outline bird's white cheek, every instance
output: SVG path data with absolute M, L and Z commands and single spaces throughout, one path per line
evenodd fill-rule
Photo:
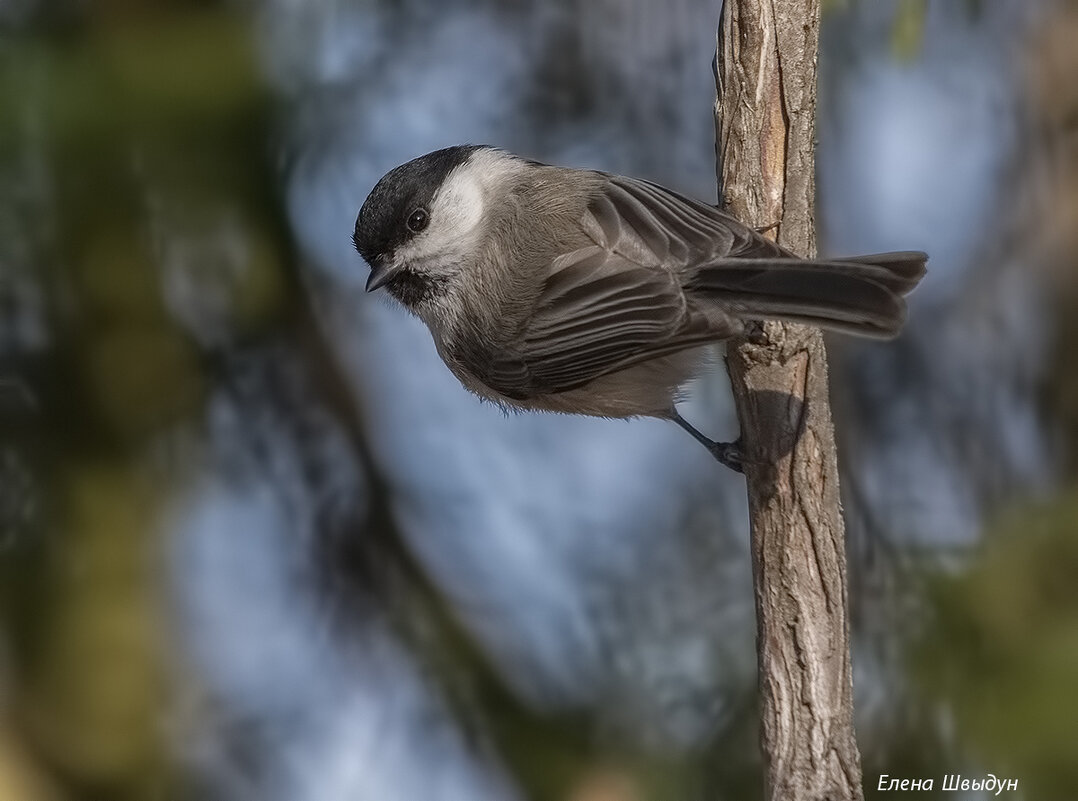
M 452 175 L 436 196 L 432 205 L 432 214 L 444 224 L 439 226 L 439 230 L 445 231 L 450 230 L 460 234 L 472 233 L 481 223 L 485 210 L 485 200 L 483 188 L 477 180 L 469 175 L 459 172 Z
M 486 201 L 483 188 L 477 177 L 464 169 L 452 173 L 435 196 L 431 205 L 431 226 L 422 238 L 425 249 L 431 253 L 441 253 L 451 256 L 458 256 L 469 251 L 473 247 L 484 217 Z
M 431 202 L 429 228 L 417 237 L 397 254 L 404 260 L 412 263 L 433 262 L 435 267 L 439 261 L 455 262 L 471 253 L 478 245 L 477 239 L 481 235 L 487 200 L 482 181 L 482 176 L 469 169 L 460 169 L 450 174 Z

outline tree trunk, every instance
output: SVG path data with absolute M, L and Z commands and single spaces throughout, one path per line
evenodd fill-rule
M 844 528 L 841 514 L 835 442 L 829 405 L 826 352 L 820 330 L 798 325 L 766 323 L 763 344 L 739 340 L 728 343 L 727 362 L 741 426 L 749 500 L 757 622 L 762 747 L 765 769 L 765 797 L 777 801 L 862 798 L 860 761 L 853 728 Z M 803 256 L 815 256 L 814 202 L 814 129 L 819 0 L 725 0 L 719 31 L 716 62 L 716 130 L 720 198 L 739 219 L 762 228 L 778 224 L 777 241 Z

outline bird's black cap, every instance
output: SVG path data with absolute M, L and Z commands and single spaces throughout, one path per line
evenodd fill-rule
M 360 255 L 373 267 L 377 260 L 391 254 L 414 234 L 407 228 L 406 221 L 412 211 L 420 207 L 429 210 L 432 198 L 452 170 L 466 162 L 474 152 L 487 147 L 480 145 L 459 145 L 432 152 L 394 168 L 379 180 L 363 204 L 356 221 L 353 242 Z

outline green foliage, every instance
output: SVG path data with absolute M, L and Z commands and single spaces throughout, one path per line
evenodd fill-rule
M 3 79 L 0 83 L 0 105 L 9 109 L 25 108 L 29 101 L 39 106 L 48 135 L 91 152 L 124 128 L 171 137 L 202 130 L 206 124 L 217 126 L 257 99 L 258 79 L 247 34 L 235 17 L 212 9 L 144 18 L 136 14 L 90 19 L 79 36 L 28 36 L 4 42 L 2 51 Z M 18 114 L 0 118 L 0 130 L 21 123 Z
M 168 669 L 157 555 L 161 493 L 146 478 L 146 458 L 161 432 L 198 423 L 214 377 L 208 355 L 166 300 L 169 277 L 187 287 L 220 289 L 218 325 L 234 343 L 287 319 L 289 244 L 265 143 L 267 106 L 246 24 L 221 3 L 160 1 L 147 3 L 92 3 L 40 15 L 25 32 L 0 39 L 0 227 L 0 302 L 13 275 L 36 289 L 45 339 L 40 351 L 20 354 L 15 373 L 24 378 L 32 410 L 0 417 L 4 464 L 29 465 L 36 514 L 34 531 L 20 529 L 0 556 L 0 629 L 5 639 L 5 688 L 13 697 L 0 716 L 0 797 L 32 801 L 57 798 L 157 799 L 173 777 L 161 714 L 178 678 Z
M 896 58 L 902 61 L 909 61 L 917 57 L 920 53 L 925 33 L 929 9 L 929 0 L 902 0 L 897 5 L 891 36 L 891 49 Z M 844 11 L 857 4 L 860 0 L 822 0 L 822 11 Z M 964 7 L 971 21 L 977 19 L 982 12 L 983 0 L 963 0 Z
M 929 594 L 937 616 L 915 651 L 915 675 L 926 694 L 949 709 L 971 759 L 985 771 L 1019 779 L 1026 797 L 1041 799 L 1071 798 L 1078 783 L 1078 739 L 1074 738 L 1078 716 L 1078 694 L 1074 693 L 1078 660 L 1078 493 L 1055 504 L 1024 512 L 1003 523 L 962 574 L 937 577 Z
M 928 8 L 928 0 L 906 0 L 898 8 L 898 12 L 894 24 L 892 35 L 892 50 L 897 58 L 908 61 L 915 57 L 920 51 Z
M 1054 297 L 1059 323 L 1051 348 L 1050 368 L 1044 371 L 1041 397 L 1046 415 L 1058 432 L 1057 442 L 1061 452 L 1070 460 L 1066 467 L 1071 476 L 1078 476 L 1078 370 L 1074 370 L 1075 356 L 1078 351 L 1078 316 L 1069 311 L 1078 307 L 1078 281 L 1071 277 Z

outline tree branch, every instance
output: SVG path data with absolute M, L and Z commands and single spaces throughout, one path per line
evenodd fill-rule
M 860 761 L 853 728 L 844 528 L 841 514 L 835 442 L 828 398 L 828 370 L 822 335 L 818 330 L 798 325 L 766 323 L 762 345 L 739 339 L 728 344 L 727 362 L 741 426 L 749 499 L 757 619 L 762 748 L 765 766 L 765 798 L 784 801 L 862 798 Z M 728 209 L 747 224 L 763 227 L 778 223 L 778 242 L 805 257 L 814 256 L 814 128 L 819 12 L 818 0 L 725 0 L 718 36 L 716 62 L 716 147 L 721 196 Z

